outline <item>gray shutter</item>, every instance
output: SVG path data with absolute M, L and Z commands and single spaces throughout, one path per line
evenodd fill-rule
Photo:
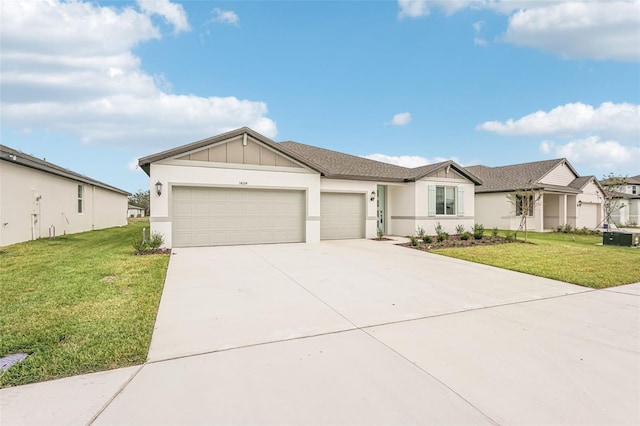
M 435 216 L 436 214 L 436 187 L 433 185 L 429 185 L 428 188 L 428 216 Z
M 456 192 L 457 210 L 458 208 L 457 215 L 460 216 L 464 216 L 464 188 L 462 187 L 457 187 L 456 190 L 457 194 Z

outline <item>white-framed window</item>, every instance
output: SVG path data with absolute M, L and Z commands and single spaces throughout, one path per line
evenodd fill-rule
M 448 186 L 436 186 L 436 215 L 456 215 L 456 188 Z
M 77 207 L 78 213 L 83 213 L 83 197 L 84 189 L 83 185 L 79 184 L 77 187 Z
M 632 194 L 635 195 L 637 194 L 637 188 L 634 184 L 631 188 L 632 190 Z
M 429 185 L 429 201 L 428 210 L 429 216 L 464 216 L 463 207 L 463 187 L 440 185 Z
M 516 195 L 516 216 L 521 216 L 524 210 L 527 210 L 527 216 L 533 216 L 534 206 L 534 199 L 532 195 Z

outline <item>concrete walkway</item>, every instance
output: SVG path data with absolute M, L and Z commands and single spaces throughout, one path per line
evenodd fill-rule
M 640 424 L 640 283 L 599 291 L 398 247 L 390 243 L 354 240 L 321 243 L 174 249 L 146 365 L 0 390 L 0 425 L 35 424 L 493 424 L 600 424 L 605 425 Z

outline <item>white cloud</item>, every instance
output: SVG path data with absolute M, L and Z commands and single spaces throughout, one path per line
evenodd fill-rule
M 131 171 L 136 171 L 139 167 L 138 162 L 138 158 L 134 158 L 127 163 L 127 169 Z
M 582 58 L 600 60 L 640 61 L 640 0 L 624 0 L 602 1 L 578 0 L 569 1 L 551 0 L 544 1 L 536 0 L 468 0 L 451 1 L 443 0 L 398 0 L 399 18 L 416 18 L 428 16 L 432 9 L 442 9 L 448 16 L 464 9 L 481 9 L 492 10 L 497 13 L 509 15 L 508 27 L 502 39 L 509 43 L 541 49 L 566 58 Z M 487 41 L 475 31 L 474 42 L 482 46 Z
M 228 97 L 203 97 L 170 93 L 172 85 L 162 75 L 152 76 L 143 71 L 140 59 L 131 51 L 135 46 L 147 40 L 161 38 L 161 32 L 151 21 L 150 12 L 162 14 L 178 30 L 184 30 L 186 21 L 181 21 L 182 8 L 172 8 L 169 2 L 140 2 L 143 12 L 127 7 L 121 9 L 76 1 L 64 2 L 57 0 L 30 1 L 4 0 L 0 26 L 2 68 L 0 78 L 2 125 L 6 127 L 51 129 L 73 134 L 86 142 L 113 146 L 152 145 L 154 149 L 187 142 L 246 125 L 270 137 L 277 134 L 276 124 L 266 116 L 268 111 L 265 103 Z
M 212 12 L 214 16 L 212 19 L 213 22 L 228 24 L 234 25 L 238 25 L 239 21 L 239 16 L 235 12 L 222 10 L 218 8 L 214 8 Z
M 603 2 L 596 1 L 587 3 L 575 2 L 567 2 L 529 10 L 520 10 L 510 17 L 504 40 L 515 44 L 537 48 L 551 52 L 565 58 L 587 58 L 602 60 L 640 61 L 640 1 L 625 1 Z
M 183 5 L 172 3 L 168 0 L 137 0 L 141 10 L 150 14 L 156 14 L 161 16 L 170 24 L 174 27 L 175 34 L 177 33 L 190 30 L 190 26 L 188 22 L 187 16 L 182 6 Z
M 587 165 L 599 170 L 607 172 L 623 169 L 636 169 L 640 163 L 640 146 L 627 146 L 613 140 L 603 140 L 596 135 L 581 139 L 573 140 L 563 145 L 557 145 L 553 142 L 547 141 L 543 141 L 540 145 L 541 152 L 545 154 L 551 154 L 556 157 L 564 157 L 574 164 L 578 164 Z
M 404 113 L 399 113 L 394 115 L 392 119 L 388 124 L 396 126 L 404 126 L 410 123 L 411 119 L 411 114 L 408 112 L 402 112 Z
M 640 105 L 625 103 L 616 104 L 609 102 L 602 103 L 598 108 L 578 102 L 559 106 L 548 112 L 540 111 L 524 116 L 516 120 L 510 119 L 504 122 L 498 121 L 489 121 L 478 125 L 476 129 L 494 132 L 501 135 L 517 135 L 521 136 L 536 135 L 549 135 L 569 137 L 580 137 L 586 134 L 597 132 L 604 137 L 638 141 L 640 137 Z
M 430 12 L 426 0 L 398 0 L 399 9 L 398 16 L 401 19 L 407 17 L 411 18 L 415 18 L 423 16 L 428 16 Z
M 397 165 L 404 167 L 411 168 L 417 167 L 429 164 L 432 164 L 449 160 L 449 159 L 441 157 L 437 157 L 430 159 L 424 157 L 407 155 L 397 156 L 393 156 L 377 153 L 366 155 L 361 157 L 386 163 Z M 458 163 L 460 162 L 454 157 L 450 159 Z
M 477 21 L 472 24 L 472 27 L 474 31 L 475 36 L 474 37 L 474 45 L 481 46 L 485 46 L 487 45 L 487 41 L 482 37 L 483 30 L 485 26 L 485 22 L 483 21 Z

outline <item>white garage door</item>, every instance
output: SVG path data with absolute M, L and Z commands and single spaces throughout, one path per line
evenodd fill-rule
M 334 239 L 365 238 L 365 194 L 337 193 L 321 193 L 321 239 L 326 240 Z
M 305 242 L 305 197 L 303 191 L 276 190 L 262 190 L 239 188 L 173 187 L 172 195 L 173 217 L 173 247 L 181 247 L 250 244 L 297 242 Z

